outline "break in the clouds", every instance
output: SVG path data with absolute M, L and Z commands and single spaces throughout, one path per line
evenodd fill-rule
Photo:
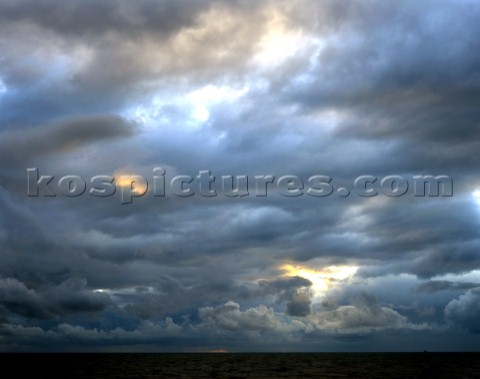
M 480 107 L 480 4 L 476 1 L 267 1 L 24 1 L 0 1 L 0 350 L 43 351 L 85 350 L 128 351 L 274 351 L 475 350 L 479 347 L 480 228 Z M 120 190 L 112 197 L 27 197 L 27 168 L 35 168 L 47 176 L 77 175 L 81 177 L 139 175 L 151 179 L 155 167 L 163 167 L 168 181 L 176 175 L 197 175 L 202 170 L 210 170 L 218 185 L 222 175 L 295 175 L 306 180 L 313 175 L 332 175 L 334 187 L 350 187 L 359 175 L 400 175 L 411 180 L 416 175 L 449 175 L 454 183 L 453 197 L 414 197 L 411 188 L 404 197 L 373 196 L 285 197 L 272 190 L 267 197 L 246 196 L 179 197 L 169 193 L 163 198 L 149 194 L 126 205 L 120 199 Z

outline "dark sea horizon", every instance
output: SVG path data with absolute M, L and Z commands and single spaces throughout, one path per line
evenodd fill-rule
M 49 377 L 80 378 L 267 378 L 426 378 L 480 378 L 480 353 L 441 353 L 425 352 L 423 353 L 4 353 L 0 355 L 3 372 L 11 372 L 18 376 L 24 374 L 29 377 L 34 373 L 36 378 Z

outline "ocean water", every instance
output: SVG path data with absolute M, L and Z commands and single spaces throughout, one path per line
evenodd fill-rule
M 33 369 L 35 378 L 48 377 L 79 378 L 269 378 L 403 378 L 480 378 L 480 353 L 267 353 L 223 354 L 219 353 L 163 354 L 11 354 L 0 354 L 3 376 L 9 366 L 16 377 Z

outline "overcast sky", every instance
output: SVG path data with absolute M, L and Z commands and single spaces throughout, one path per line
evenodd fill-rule
M 478 350 L 480 343 L 480 2 L 476 1 L 351 1 L 317 0 L 273 1 L 209 0 L 107 1 L 0 0 L 0 351 L 393 351 Z M 415 175 L 447 175 L 453 180 L 453 196 L 415 197 L 411 186 L 404 196 L 357 196 L 352 185 L 359 175 L 400 175 L 411 183 Z M 201 170 L 210 171 L 217 191 L 223 175 L 248 175 L 248 196 L 202 196 L 197 179 L 190 184 L 195 195 L 183 198 L 172 193 L 169 182 L 175 175 L 197 176 Z M 296 175 L 307 186 L 309 176 L 332 176 L 333 194 L 326 196 L 299 196 L 283 196 L 272 182 L 267 196 L 255 196 L 255 175 Z M 57 196 L 27 196 L 27 168 L 37 168 L 40 175 L 54 175 L 51 187 Z M 143 175 L 150 183 L 149 191 L 141 198 L 142 184 L 135 186 L 133 203 L 122 205 L 123 175 Z M 116 194 L 107 197 L 89 196 L 90 179 L 97 175 L 115 176 Z M 63 175 L 77 175 L 87 182 L 86 194 L 76 197 L 63 196 L 57 183 Z M 153 168 L 165 170 L 166 196 L 153 196 Z M 336 191 L 340 186 L 352 190 L 350 197 Z

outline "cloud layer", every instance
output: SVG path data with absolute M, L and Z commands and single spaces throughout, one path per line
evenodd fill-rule
M 480 119 L 479 3 L 473 0 L 433 2 L 283 1 L 77 1 L 21 0 L 0 3 L 0 350 L 149 350 L 153 351 L 258 350 L 332 351 L 411 350 L 474 350 L 479 343 L 480 225 L 479 135 Z M 312 175 L 331 175 L 334 192 L 330 197 L 284 197 L 273 191 L 265 197 L 144 196 L 122 206 L 120 187 L 112 197 L 27 197 L 27 169 L 34 167 L 57 182 L 64 175 L 77 175 L 88 180 L 96 175 L 142 175 L 152 182 L 155 167 L 163 167 L 167 183 L 177 174 L 196 176 L 200 170 L 209 170 L 219 185 L 222 175 L 273 175 L 295 175 L 306 181 Z M 454 183 L 453 197 L 415 197 L 411 187 L 404 197 L 342 197 L 335 191 L 340 187 L 352 188 L 355 177 L 362 175 L 400 175 L 411 181 L 415 175 L 449 175 Z

